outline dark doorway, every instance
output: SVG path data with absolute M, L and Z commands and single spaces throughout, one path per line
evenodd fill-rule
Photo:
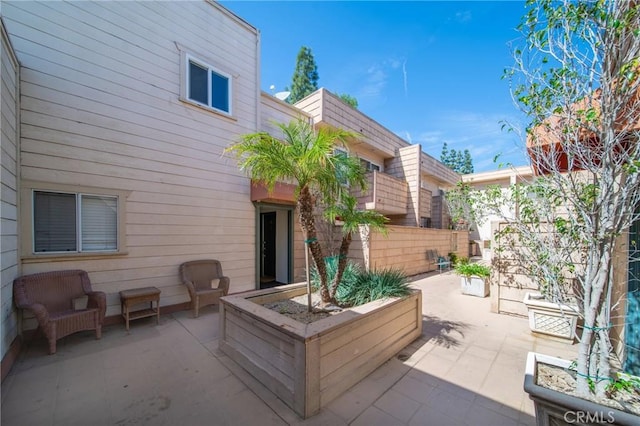
M 274 205 L 257 203 L 256 216 L 256 284 L 256 288 L 263 289 L 292 282 L 293 272 L 293 221 L 292 221 L 294 206 L 284 205 Z
M 267 213 L 261 213 L 261 237 L 262 243 L 261 278 L 261 284 L 276 280 L 276 212 L 269 212 Z

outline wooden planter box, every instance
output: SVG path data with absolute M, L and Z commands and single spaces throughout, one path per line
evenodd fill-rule
M 220 313 L 220 349 L 276 395 L 303 418 L 312 416 L 328 403 L 364 378 L 422 334 L 422 309 L 421 292 L 415 289 L 408 297 L 381 300 L 346 310 L 336 315 L 308 324 L 303 324 L 262 306 L 260 304 L 306 294 L 306 284 L 294 284 L 275 288 L 228 296 L 221 298 Z
M 523 303 L 527 306 L 528 311 L 529 325 L 532 332 L 540 333 L 554 336 L 573 341 L 576 336 L 577 321 L 579 317 L 577 306 L 560 305 L 556 303 L 551 303 L 539 298 L 534 293 L 526 293 Z
M 628 426 L 640 424 L 640 417 L 633 414 L 621 411 L 616 409 L 560 392 L 546 388 L 537 384 L 537 363 L 539 362 L 565 368 L 570 367 L 571 361 L 532 352 L 528 352 L 524 383 L 524 389 L 534 403 L 536 418 L 536 426 L 543 426 L 555 425 L 559 426 L 603 424 L 622 425 Z

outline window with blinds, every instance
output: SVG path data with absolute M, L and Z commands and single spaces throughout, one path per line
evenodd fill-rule
M 89 252 L 116 251 L 118 247 L 118 197 L 41 191 L 34 191 L 33 208 L 33 218 L 34 252 L 39 253 L 72 252 Z

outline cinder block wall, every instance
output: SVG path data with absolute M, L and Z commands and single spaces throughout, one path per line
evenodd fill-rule
M 434 270 L 435 266 L 427 261 L 426 250 L 436 250 L 441 255 L 447 255 L 451 252 L 455 252 L 459 256 L 468 257 L 468 231 L 455 231 L 413 227 L 389 226 L 388 236 L 377 233 L 371 235 L 369 245 L 369 257 L 370 267 L 375 269 L 392 267 L 402 269 L 409 276 Z

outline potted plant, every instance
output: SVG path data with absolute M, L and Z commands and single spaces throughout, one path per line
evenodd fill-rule
M 471 295 L 479 297 L 485 297 L 489 295 L 489 284 L 490 268 L 484 265 L 476 263 L 465 263 L 459 262 L 455 267 L 455 272 L 461 276 L 461 289 L 463 294 Z
M 574 363 L 570 361 L 538 353 L 530 352 L 527 357 L 525 373 L 524 389 L 534 402 L 537 425 L 561 425 L 610 424 L 630 426 L 639 424 L 640 418 L 637 414 L 622 410 L 625 405 L 629 406 L 630 396 L 638 393 L 640 384 L 639 379 L 621 374 L 615 380 L 607 383 L 610 404 L 606 405 L 592 399 L 585 399 L 565 392 L 561 392 L 540 384 L 542 376 L 562 376 L 560 380 L 570 383 L 575 380 L 576 375 Z M 539 370 L 540 365 L 544 366 L 547 370 Z

